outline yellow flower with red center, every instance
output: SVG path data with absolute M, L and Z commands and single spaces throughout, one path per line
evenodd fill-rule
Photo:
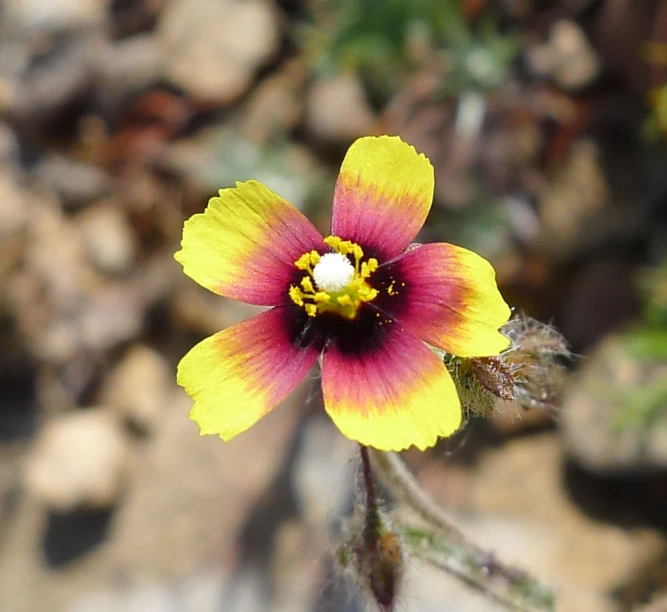
M 462 357 L 497 356 L 510 342 L 499 331 L 511 314 L 498 290 L 492 265 L 470 250 L 444 243 L 412 244 L 431 208 L 435 178 L 430 161 L 396 136 L 360 138 L 348 149 L 335 187 L 331 235 L 324 238 L 304 215 L 261 183 L 249 181 L 219 192 L 204 211 L 185 222 L 181 249 L 175 256 L 188 276 L 214 293 L 271 309 L 205 339 L 189 351 L 178 365 L 178 382 L 195 402 L 190 415 L 204 434 L 218 434 L 226 441 L 240 434 L 268 413 L 298 385 L 321 355 L 322 383 L 325 409 L 342 433 L 354 441 L 383 450 L 403 450 L 413 445 L 422 450 L 455 432 L 461 425 L 461 404 L 449 372 L 429 345 Z

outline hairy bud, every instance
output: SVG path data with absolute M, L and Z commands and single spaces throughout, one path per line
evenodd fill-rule
M 510 320 L 501 330 L 511 341 L 511 346 L 498 356 L 467 359 L 440 353 L 455 382 L 464 410 L 469 414 L 486 418 L 492 415 L 499 399 L 517 402 L 524 409 L 541 408 L 551 410 L 555 408 L 565 368 L 564 362 L 571 358 L 571 354 L 563 337 L 553 328 L 524 315 L 518 315 Z
M 525 409 L 539 408 L 552 410 L 556 408 L 561 385 L 565 372 L 565 364 L 572 356 L 562 335 L 551 326 L 542 323 L 525 315 L 519 315 L 508 322 L 502 330 L 512 341 L 511 347 L 500 356 L 504 363 L 511 371 L 516 382 L 512 398 Z
M 393 609 L 400 585 L 403 572 L 401 545 L 399 539 L 393 532 L 387 531 L 379 537 L 376 542 L 362 542 L 357 548 L 355 557 L 360 578 L 371 593 L 381 610 L 389 612 Z
M 372 598 L 383 612 L 392 612 L 397 599 L 403 575 L 403 556 L 401 543 L 397 535 L 392 531 L 387 529 L 375 540 L 369 540 L 359 524 L 350 529 L 344 542 L 340 545 L 336 556 L 340 565 L 351 572 L 355 578 L 370 594 Z
M 516 382 L 513 374 L 510 365 L 504 362 L 501 356 L 496 357 L 491 357 L 475 358 L 471 359 L 471 363 L 473 371 L 479 382 L 486 390 L 503 399 L 510 400 L 514 398 Z

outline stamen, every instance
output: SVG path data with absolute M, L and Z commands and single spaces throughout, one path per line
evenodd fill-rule
M 308 253 L 304 253 L 298 260 L 293 263 L 298 269 L 303 270 L 309 272 L 312 276 L 312 267 L 318 263 L 320 259 L 320 255 L 317 251 L 313 250 Z
M 290 286 L 289 295 L 293 302 L 299 306 L 303 306 L 308 316 L 315 317 L 318 313 L 330 311 L 349 319 L 355 318 L 359 306 L 376 298 L 379 292 L 365 281 L 380 267 L 375 257 L 362 262 L 364 255 L 362 247 L 351 241 L 342 240 L 339 236 L 329 236 L 323 240 L 334 251 L 321 255 L 314 250 L 300 256 L 295 262 L 296 268 L 309 274 L 301 279 L 300 286 Z
M 291 286 L 289 290 L 289 296 L 293 301 L 293 302 L 299 306 L 303 306 L 304 304 L 303 298 L 304 298 L 303 292 L 297 287 Z
M 370 258 L 367 262 L 363 262 L 361 266 L 361 274 L 362 278 L 369 278 L 371 274 L 377 270 L 378 266 L 378 261 L 374 258 Z

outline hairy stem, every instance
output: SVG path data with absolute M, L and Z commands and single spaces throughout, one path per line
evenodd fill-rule
M 378 511 L 376 491 L 373 476 L 370 456 L 368 447 L 360 445 L 360 451 L 362 463 L 362 472 L 366 499 L 365 522 L 363 538 L 368 546 L 376 546 L 380 536 L 380 520 Z
M 509 609 L 530 612 L 541 612 L 555 610 L 555 599 L 553 591 L 527 572 L 504 563 L 492 552 L 488 551 L 469 541 L 452 521 L 420 487 L 414 477 L 397 454 L 374 452 L 373 463 L 378 474 L 397 500 L 403 502 L 419 515 L 423 525 L 416 525 L 403 521 L 397 526 L 412 556 L 453 575 L 487 597 Z

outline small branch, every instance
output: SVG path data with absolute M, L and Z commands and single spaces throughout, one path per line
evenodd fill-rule
M 465 537 L 459 529 L 454 526 L 451 520 L 429 495 L 423 490 L 398 454 L 390 452 L 373 451 L 373 463 L 379 476 L 395 498 L 405 503 L 412 509 L 426 522 L 436 526 L 452 541 L 465 541 Z
M 397 526 L 412 555 L 453 575 L 487 597 L 509 609 L 530 612 L 543 612 L 555 610 L 555 597 L 552 590 L 524 571 L 505 564 L 492 553 L 469 541 L 452 521 L 420 487 L 414 477 L 397 454 L 374 452 L 373 461 L 376 471 L 398 501 L 402 501 L 419 515 L 426 526 L 419 526 L 404 522 Z
M 397 527 L 413 556 L 456 577 L 489 599 L 511 610 L 518 610 L 524 612 L 552 612 L 555 608 L 555 596 L 551 590 L 525 571 L 507 565 L 498 559 L 494 554 L 466 541 L 452 541 L 439 531 L 407 524 L 403 524 Z

